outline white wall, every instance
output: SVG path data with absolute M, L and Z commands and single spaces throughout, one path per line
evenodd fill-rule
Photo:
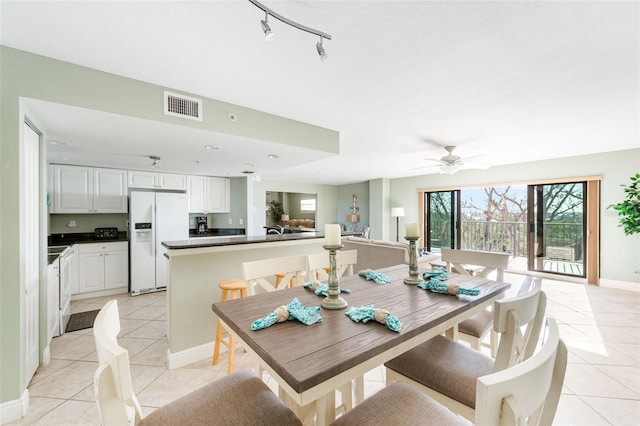
M 492 167 L 486 170 L 468 170 L 459 172 L 453 176 L 437 174 L 391 180 L 390 205 L 404 206 L 407 220 L 411 219 L 416 220 L 418 216 L 418 198 L 416 194 L 419 189 L 449 188 L 463 186 L 483 186 L 494 184 L 561 178 L 572 178 L 584 176 L 601 176 L 601 200 L 600 204 L 601 228 L 601 278 L 640 283 L 640 275 L 633 272 L 640 270 L 640 234 L 625 236 L 622 228 L 618 227 L 617 212 L 606 207 L 619 202 L 625 197 L 621 185 L 630 183 L 630 177 L 640 171 L 640 148 L 615 152 L 544 161 Z

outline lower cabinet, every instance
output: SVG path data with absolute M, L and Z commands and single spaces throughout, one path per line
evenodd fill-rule
M 79 244 L 79 259 L 78 292 L 83 293 L 119 288 L 124 287 L 128 287 L 128 247 L 127 242 L 113 242 L 109 243 L 101 243 Z

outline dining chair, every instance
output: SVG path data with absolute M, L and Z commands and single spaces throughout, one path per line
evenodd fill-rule
M 567 348 L 559 336 L 559 329 L 554 319 L 547 319 L 546 336 L 540 350 L 521 363 L 501 371 L 477 377 L 476 383 L 476 410 L 472 421 L 477 425 L 495 425 L 524 426 L 551 425 L 556 412 L 565 376 L 567 361 Z M 448 425 L 468 425 L 469 422 L 452 412 L 432 398 L 423 394 L 411 386 L 401 382 L 395 382 L 368 398 L 361 404 L 331 423 L 331 426 L 376 426 L 384 424 L 392 424 L 396 426 L 411 426 L 419 424 Z
M 443 248 L 441 252 L 441 259 L 449 273 L 453 270 L 462 275 L 472 275 L 469 271 L 469 265 L 480 266 L 481 268 L 474 276 L 486 277 L 495 271 L 495 281 L 504 282 L 504 271 L 508 268 L 509 254 L 467 250 L 455 250 Z M 496 357 L 497 345 L 497 334 L 492 330 L 493 318 L 493 311 L 489 308 L 459 323 L 454 327 L 453 334 L 455 339 L 468 342 L 473 348 L 479 351 L 486 335 L 490 333 L 490 341 L 489 346 L 492 357 Z
M 116 299 L 107 302 L 97 315 L 93 329 L 99 363 L 94 379 L 94 390 L 102 425 L 107 426 L 138 425 L 142 426 L 199 425 L 243 425 L 247 424 L 296 425 L 302 424 L 292 411 L 250 370 L 241 370 L 225 376 L 162 407 L 143 417 L 140 405 L 133 390 L 128 351 L 118 344 L 117 336 L 120 331 L 120 323 Z
M 307 256 L 308 266 L 312 278 L 322 281 L 326 281 L 328 278 L 329 262 L 329 255 L 327 251 L 323 253 L 313 254 Z M 346 250 L 342 251 L 338 251 L 336 255 L 336 263 L 337 275 L 340 277 L 354 274 L 354 265 L 357 264 L 357 250 Z
M 534 286 L 530 291 L 522 295 L 495 301 L 493 309 L 494 315 L 493 328 L 499 334 L 500 340 L 495 360 L 489 356 L 475 350 L 464 344 L 439 335 L 423 343 L 386 363 L 386 383 L 390 384 L 396 381 L 402 381 L 413 385 L 453 411 L 470 420 L 474 418 L 476 387 L 476 381 L 478 377 L 503 370 L 519 363 L 528 358 L 534 353 L 544 321 L 546 305 L 546 296 L 539 286 Z
M 243 277 L 247 282 L 247 293 L 249 297 L 256 293 L 256 288 L 260 287 L 264 291 L 269 292 L 279 289 L 272 281 L 278 274 L 282 274 L 281 283 L 289 283 L 293 277 L 295 285 L 303 285 L 303 277 L 306 272 L 307 264 L 307 256 L 303 255 L 280 257 L 246 262 L 242 263 Z

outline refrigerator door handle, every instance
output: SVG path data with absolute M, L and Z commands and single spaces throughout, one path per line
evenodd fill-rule
M 151 235 L 151 254 L 152 258 L 155 258 L 156 254 L 156 233 L 158 229 L 158 226 L 156 212 L 156 203 L 154 202 L 151 207 L 152 209 L 151 216 L 152 214 L 152 221 L 154 229 L 152 230 Z

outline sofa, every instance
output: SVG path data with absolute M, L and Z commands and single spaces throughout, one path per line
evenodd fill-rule
M 363 269 L 378 269 L 399 264 L 409 264 L 409 244 L 407 243 L 384 241 L 352 236 L 347 236 L 342 238 L 343 250 L 357 250 L 358 254 L 358 261 L 354 266 L 354 274 Z M 430 261 L 436 261 L 440 259 L 440 254 L 419 255 L 418 260 L 419 267 L 430 268 Z

